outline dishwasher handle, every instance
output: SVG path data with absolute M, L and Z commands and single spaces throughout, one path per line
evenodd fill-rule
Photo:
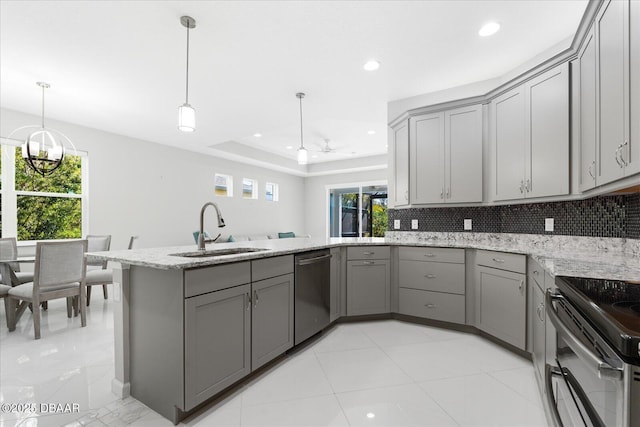
M 331 258 L 332 256 L 331 254 L 327 254 L 321 256 L 312 258 L 300 259 L 296 261 L 296 265 L 301 266 L 313 264 L 327 260 Z

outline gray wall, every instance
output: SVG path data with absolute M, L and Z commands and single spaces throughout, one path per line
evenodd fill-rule
M 306 232 L 304 209 L 305 183 L 303 178 L 291 175 L 146 141 L 134 139 L 94 129 L 48 120 L 47 125 L 63 132 L 70 138 L 78 150 L 89 152 L 89 229 L 85 232 L 112 235 L 112 249 L 125 249 L 130 235 L 140 235 L 137 247 L 195 244 L 191 233 L 198 228 L 200 207 L 207 201 L 215 201 L 220 207 L 227 225 L 222 234 L 254 234 L 282 231 L 291 231 L 302 234 Z M 41 122 L 39 117 L 2 109 L 0 119 L 0 136 L 5 137 L 18 127 Z M 228 174 L 234 176 L 234 198 L 223 198 L 213 194 L 214 173 Z M 247 200 L 240 198 L 242 177 L 257 179 L 261 190 L 259 200 Z M 279 183 L 280 202 L 266 202 L 262 193 L 266 181 Z M 214 211 L 208 211 L 205 220 L 205 228 L 217 235 Z

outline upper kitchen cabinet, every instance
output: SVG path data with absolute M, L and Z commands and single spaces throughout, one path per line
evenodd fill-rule
M 493 196 L 495 200 L 506 200 L 564 195 L 569 193 L 569 77 L 568 62 L 557 66 L 494 99 L 491 103 L 491 130 L 494 160 L 495 184 Z
M 391 187 L 393 191 L 392 199 L 395 207 L 405 206 L 409 204 L 409 127 L 408 120 L 404 120 L 391 128 L 390 135 L 390 147 L 391 159 L 392 183 Z
M 582 44 L 574 65 L 573 75 L 578 89 L 573 93 L 575 146 L 580 149 L 580 190 L 585 191 L 640 172 L 640 123 L 639 119 L 640 82 L 636 76 L 640 76 L 640 5 L 634 1 L 604 1 L 592 26 Z
M 409 122 L 409 154 L 410 200 L 411 204 L 478 202 L 482 201 L 482 105 L 475 105 L 462 108 L 412 117 Z

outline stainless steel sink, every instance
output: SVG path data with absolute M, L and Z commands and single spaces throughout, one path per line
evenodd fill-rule
M 170 254 L 172 256 L 194 258 L 213 257 L 218 256 L 233 255 L 256 252 L 265 251 L 269 249 L 257 248 L 224 248 L 226 249 L 221 249 L 203 250 Z

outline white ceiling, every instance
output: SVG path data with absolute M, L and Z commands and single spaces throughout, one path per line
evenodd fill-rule
M 336 153 L 318 153 L 311 163 L 386 153 L 386 108 L 389 101 L 499 77 L 574 34 L 585 9 L 587 0 L 407 1 L 0 1 L 0 107 L 40 115 L 40 90 L 34 82 L 45 81 L 53 86 L 46 92 L 47 117 L 154 142 L 206 153 L 217 144 L 229 151 L 246 146 L 288 158 L 292 164 L 300 138 L 299 105 L 295 93 L 301 91 L 308 95 L 303 99 L 305 147 L 320 150 L 328 138 Z M 189 135 L 177 131 L 177 107 L 185 101 L 186 30 L 179 21 L 181 15 L 191 15 L 198 23 L 190 35 L 190 102 L 196 110 L 197 131 Z M 491 19 L 501 22 L 501 32 L 484 39 L 476 35 L 480 26 Z M 381 68 L 373 73 L 362 70 L 363 63 L 371 57 L 380 60 Z

